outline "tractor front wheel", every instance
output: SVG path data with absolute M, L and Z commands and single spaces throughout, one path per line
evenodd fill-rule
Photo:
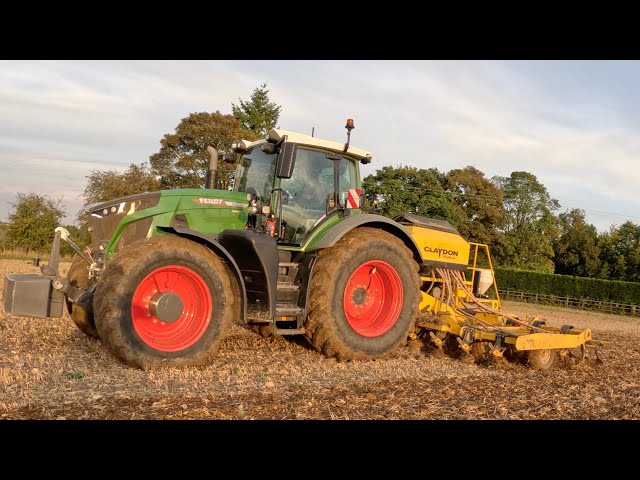
M 68 312 L 78 329 L 88 336 L 95 338 L 99 338 L 98 332 L 95 325 L 92 302 L 92 297 L 87 304 L 81 306 L 74 302 L 67 300 L 66 304 Z M 67 275 L 69 282 L 72 286 L 86 290 L 90 288 L 93 282 L 88 275 L 87 263 L 79 256 L 75 254 L 71 266 Z
M 309 312 L 306 324 L 306 337 L 313 346 L 327 356 L 345 360 L 377 358 L 394 351 L 398 346 L 406 342 L 409 332 L 413 331 L 418 311 L 420 278 L 418 274 L 418 266 L 411 252 L 400 239 L 382 230 L 361 226 L 349 232 L 332 247 L 321 250 L 313 271 L 309 299 Z
M 142 368 L 161 366 L 190 366 L 206 364 L 217 351 L 221 340 L 237 309 L 235 303 L 240 301 L 234 294 L 232 274 L 226 264 L 206 247 L 180 237 L 164 235 L 140 241 L 126 248 L 111 261 L 99 279 L 94 299 L 96 326 L 101 338 L 118 358 L 128 364 Z

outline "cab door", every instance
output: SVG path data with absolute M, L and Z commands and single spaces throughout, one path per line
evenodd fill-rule
M 279 243 L 290 245 L 299 245 L 303 243 L 314 228 L 331 215 L 344 208 L 349 188 L 354 188 L 356 182 L 354 162 L 334 153 L 308 147 L 298 146 L 295 166 L 291 178 L 281 179 L 279 192 L 281 201 L 282 233 Z

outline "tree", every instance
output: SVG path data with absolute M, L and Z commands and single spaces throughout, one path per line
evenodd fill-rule
M 241 139 L 254 140 L 258 138 L 252 131 L 248 130 L 232 115 L 224 115 L 217 111 L 213 113 L 204 112 L 192 113 L 180 121 L 173 134 L 165 134 L 161 142 L 160 151 L 150 156 L 151 173 L 159 177 L 163 188 L 202 188 L 208 167 L 210 158 L 207 149 L 209 145 L 217 149 L 219 153 L 228 152 L 233 141 Z M 221 161 L 218 165 L 219 187 L 226 190 L 233 178 L 234 167 Z
M 282 108 L 274 102 L 270 102 L 268 95 L 269 90 L 266 89 L 267 84 L 265 83 L 254 89 L 249 101 L 244 101 L 239 98 L 239 106 L 232 103 L 232 108 L 233 116 L 247 129 L 253 132 L 259 137 L 264 137 L 271 129 L 275 128 Z
M 598 241 L 598 235 L 596 227 L 586 222 L 585 211 L 578 209 L 574 209 L 570 211 L 562 213 L 558 216 L 559 237 L 553 243 L 555 270 L 557 274 L 591 277 L 598 275 L 600 268 L 600 250 L 597 245 Z
M 145 163 L 139 165 L 131 164 L 129 168 L 123 172 L 115 170 L 94 170 L 86 177 L 88 181 L 83 193 L 84 198 L 86 203 L 93 203 L 107 201 L 134 194 L 139 193 L 156 191 L 161 189 L 161 183 Z
M 622 280 L 636 282 L 640 282 L 640 226 L 637 225 L 630 221 L 626 221 L 619 227 L 611 227 L 609 231 L 601 235 L 598 240 L 598 246 L 600 250 L 600 259 L 603 263 L 600 273 L 601 277 L 616 280 Z
M 551 273 L 554 271 L 552 242 L 558 235 L 556 219 L 552 211 L 561 207 L 556 199 L 551 198 L 545 186 L 539 182 L 533 173 L 519 171 L 513 173 L 508 177 L 493 176 L 492 181 L 503 193 L 505 212 L 505 225 L 502 230 L 505 234 L 509 244 L 509 249 L 501 259 L 504 264 L 514 267 Z
M 461 220 L 458 224 L 458 229 L 460 233 L 466 240 L 495 246 L 505 244 L 504 234 L 498 230 L 505 226 L 506 218 L 503 201 L 503 192 L 484 177 L 484 173 L 472 166 L 468 166 L 463 169 L 455 169 L 448 172 L 446 176 L 445 185 L 447 190 L 453 193 L 453 201 L 459 208 Z
M 44 252 L 51 248 L 55 228 L 60 225 L 60 221 L 66 214 L 61 205 L 61 199 L 55 201 L 46 195 L 17 193 L 15 202 L 9 202 L 14 210 L 9 215 L 9 222 L 4 241 L 5 248 L 22 248 L 29 251 Z
M 369 202 L 378 201 L 381 209 L 380 213 L 389 217 L 394 217 L 402 213 L 410 213 L 448 221 L 456 226 L 462 220 L 462 216 L 453 201 L 451 195 L 444 190 L 445 175 L 433 167 L 427 170 L 403 165 L 397 167 L 385 166 L 365 178 L 363 182 L 366 197 Z

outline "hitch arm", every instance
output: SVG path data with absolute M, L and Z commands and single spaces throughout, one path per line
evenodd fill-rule
M 70 234 L 65 228 L 61 227 L 57 227 L 55 230 L 56 232 L 60 232 L 61 238 L 70 245 L 73 250 L 90 265 L 94 263 L 92 258 L 80 249 L 70 238 Z
M 69 231 L 62 227 L 56 227 L 55 232 L 50 259 L 48 264 L 43 266 L 41 270 L 44 275 L 51 276 L 57 276 L 58 274 L 60 250 L 60 241 L 61 239 L 68 243 L 71 247 L 88 265 L 92 265 L 94 262 L 92 258 L 84 252 L 69 238 L 70 236 Z
M 61 232 L 59 231 L 59 227 L 55 229 L 55 234 L 52 247 L 50 258 L 48 264 L 41 267 L 41 271 L 44 275 L 51 276 L 57 276 L 58 274 L 60 247 Z

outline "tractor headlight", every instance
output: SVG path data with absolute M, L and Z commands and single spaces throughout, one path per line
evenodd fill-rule
M 263 205 L 262 208 L 262 214 L 266 216 L 270 214 L 270 206 L 266 205 Z
M 258 211 L 258 208 L 256 204 L 252 203 L 249 207 L 248 212 L 251 215 L 256 215 Z

